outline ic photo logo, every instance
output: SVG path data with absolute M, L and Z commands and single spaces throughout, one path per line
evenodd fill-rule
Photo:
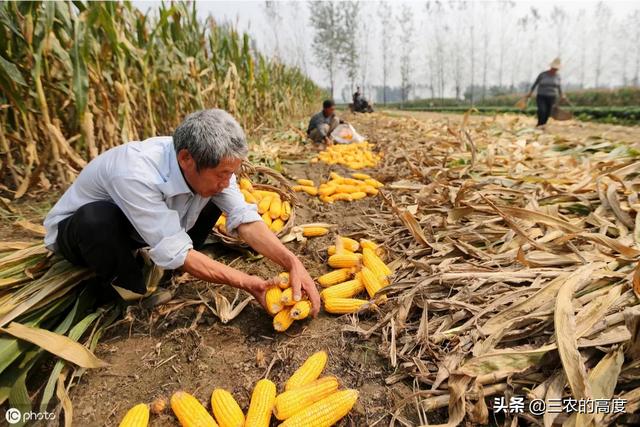
M 21 411 L 19 409 L 15 408 L 9 408 L 6 412 L 5 414 L 5 418 L 8 423 L 12 425 L 17 423 L 21 421 L 22 417 Z
M 32 411 L 22 412 L 16 408 L 9 408 L 5 414 L 5 418 L 9 425 L 16 424 L 20 422 L 36 421 L 49 420 L 54 420 L 56 417 L 54 412 L 36 412 Z

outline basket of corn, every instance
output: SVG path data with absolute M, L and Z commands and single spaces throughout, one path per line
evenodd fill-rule
M 256 205 L 259 213 L 267 226 L 279 237 L 286 236 L 295 223 L 295 210 L 296 198 L 287 180 L 276 171 L 262 166 L 254 166 L 244 162 L 238 184 L 246 202 Z M 226 228 L 226 216 L 223 212 L 210 233 L 228 246 L 243 248 L 249 247 L 239 237 L 228 232 Z M 252 182 L 251 177 L 268 177 L 276 181 L 277 185 Z

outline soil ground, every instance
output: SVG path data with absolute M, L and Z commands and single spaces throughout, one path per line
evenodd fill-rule
M 393 373 L 378 350 L 379 338 L 375 335 L 367 341 L 352 333 L 342 331 L 344 326 L 357 322 L 364 330 L 376 323 L 377 315 L 336 317 L 321 313 L 317 319 L 297 322 L 285 333 L 273 332 L 270 318 L 256 303 L 250 303 L 239 316 L 227 324 L 223 324 L 208 309 L 198 318 L 195 304 L 163 316 L 135 307 L 127 320 L 110 329 L 96 349 L 96 355 L 112 365 L 105 369 L 87 371 L 70 393 L 74 411 L 74 426 L 117 425 L 127 409 L 139 402 L 150 402 L 158 396 L 169 397 L 175 390 L 188 390 L 203 402 L 208 402 L 213 388 L 220 387 L 231 391 L 243 408 L 247 408 L 254 382 L 266 376 L 276 382 L 280 390 L 286 379 L 309 355 L 318 350 L 328 350 L 329 358 L 326 373 L 337 376 L 344 387 L 358 388 L 361 393 L 356 409 L 339 425 L 358 426 L 388 425 L 395 403 L 411 395 L 411 384 L 399 382 L 387 387 L 384 380 Z M 380 201 L 372 197 L 352 203 L 338 203 L 328 206 L 311 197 L 299 193 L 300 205 L 296 211 L 296 224 L 327 222 L 337 224 L 340 235 L 364 237 L 356 234 L 367 227 L 369 218 L 365 213 L 375 213 Z M 0 232 L 5 240 L 17 240 L 27 235 L 11 224 L 14 220 L 26 218 L 38 224 L 59 193 L 50 193 L 45 196 L 13 204 L 14 213 L 6 215 L 0 222 Z M 576 122 L 550 124 L 546 131 L 557 135 L 606 134 L 609 138 L 631 143 L 640 143 L 640 128 Z M 252 274 L 269 277 L 280 271 L 274 263 L 214 244 L 209 250 L 216 259 Z M 314 278 L 326 272 L 326 247 L 332 243 L 329 236 L 287 244 L 299 256 Z M 286 176 L 290 178 L 308 178 L 318 182 L 327 178 L 330 170 L 347 174 L 346 169 L 305 162 L 316 153 L 310 146 L 304 156 L 284 163 Z M 178 286 L 175 298 L 187 300 L 211 297 L 213 289 L 221 289 L 232 300 L 234 291 L 195 280 L 186 280 Z M 389 112 L 390 115 L 408 114 L 420 120 L 445 119 L 457 124 L 463 117 L 455 114 Z M 176 422 L 169 409 L 151 421 L 153 426 L 175 426 Z M 359 117 L 347 117 L 357 128 L 375 142 L 375 123 L 359 126 Z M 417 416 L 410 407 L 403 415 L 410 424 L 417 424 Z M 524 120 L 533 123 L 533 119 L 501 115 L 497 120 Z M 471 121 L 486 120 L 487 116 L 472 116 Z

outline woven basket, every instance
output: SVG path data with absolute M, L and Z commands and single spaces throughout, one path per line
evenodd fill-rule
M 272 169 L 260 166 L 254 166 L 246 162 L 242 166 L 240 176 L 248 177 L 251 175 L 264 175 L 277 181 L 280 186 L 285 189 L 268 184 L 253 183 L 253 187 L 258 190 L 272 191 L 280 195 L 281 201 L 289 201 L 291 208 L 290 216 L 282 230 L 275 235 L 280 238 L 287 235 L 295 223 L 295 208 L 297 200 L 289 182 L 280 174 Z M 227 235 L 220 232 L 215 227 L 211 230 L 210 234 L 226 245 L 232 247 L 245 249 L 249 246 L 237 237 Z

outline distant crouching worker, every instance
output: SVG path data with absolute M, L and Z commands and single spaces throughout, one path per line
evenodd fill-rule
M 567 100 L 562 92 L 560 76 L 558 72 L 561 66 L 561 62 L 560 58 L 555 58 L 550 65 L 550 69 L 539 74 L 527 95 L 528 99 L 533 93 L 537 86 L 537 94 L 536 98 L 537 108 L 537 115 L 538 119 L 537 126 L 541 127 L 545 125 L 552 113 L 552 109 L 558 100 Z
M 307 131 L 307 136 L 316 143 L 320 144 L 324 143 L 332 146 L 333 142 L 330 136 L 332 131 L 340 124 L 344 123 L 335 116 L 335 104 L 333 100 L 325 100 L 323 103 L 323 110 L 312 116 L 309 123 Z

